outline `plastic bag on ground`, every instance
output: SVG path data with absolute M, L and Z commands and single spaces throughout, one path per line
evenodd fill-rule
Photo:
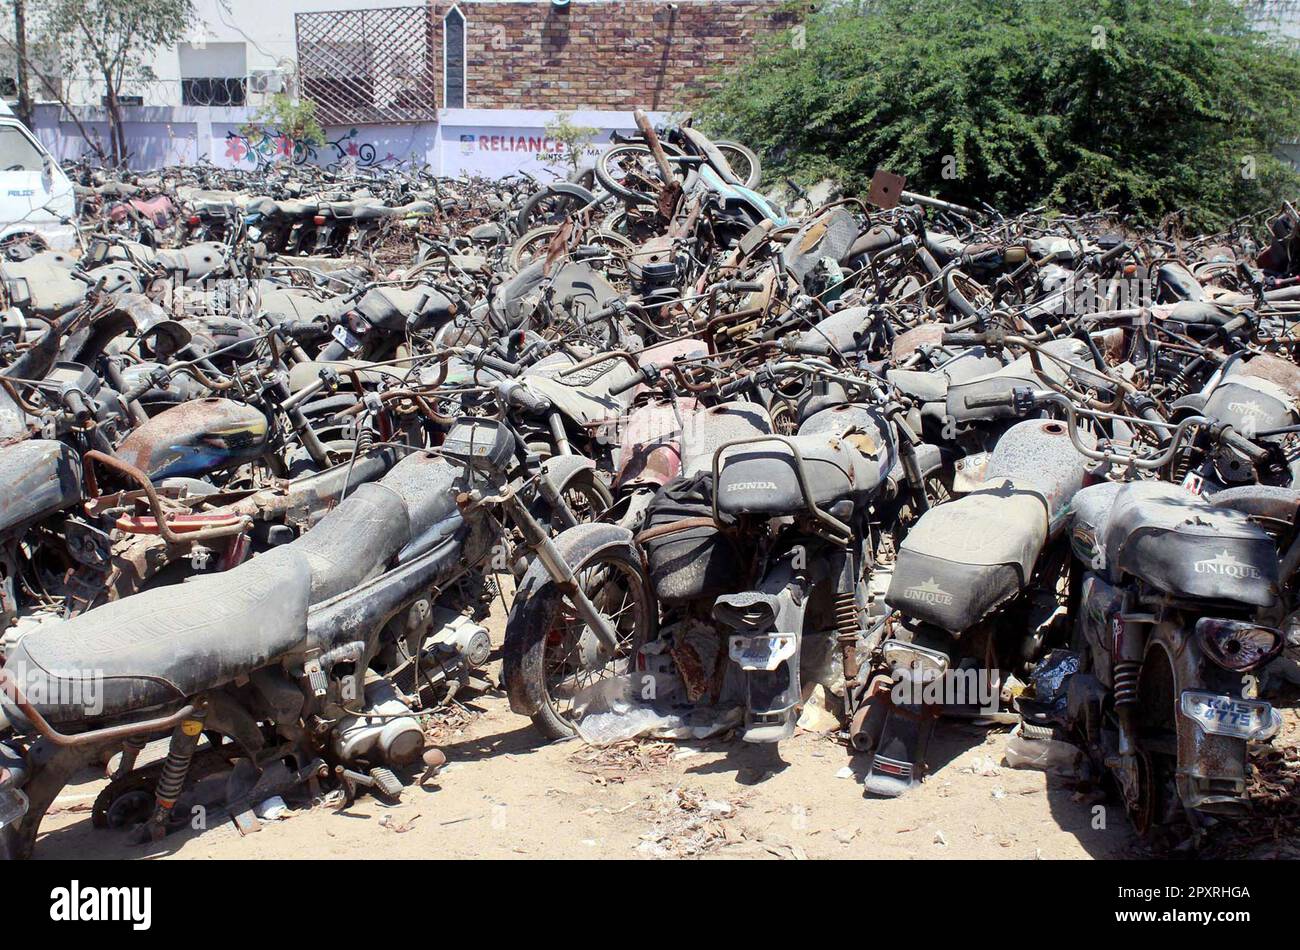
M 1011 768 L 1037 770 L 1064 777 L 1078 777 L 1082 752 L 1075 746 L 1062 740 L 1031 738 L 1023 735 L 1019 725 L 1010 733 L 1004 753 L 1005 764 Z
M 744 719 L 741 708 L 689 708 L 679 710 L 640 700 L 630 675 L 606 678 L 590 686 L 575 697 L 575 707 L 585 708 L 575 727 L 580 738 L 589 745 L 601 747 L 644 736 L 678 739 L 702 739 L 721 733 L 739 724 Z

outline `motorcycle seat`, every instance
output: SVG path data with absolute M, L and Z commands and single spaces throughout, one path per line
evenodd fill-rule
M 824 432 L 786 437 L 786 443 L 776 438 L 725 449 L 719 463 L 719 476 L 716 488 L 719 511 L 728 515 L 749 514 L 780 516 L 808 512 L 807 498 L 824 511 L 846 501 L 857 507 L 880 484 L 883 474 L 879 458 L 870 458 L 847 439 Z M 803 461 L 807 499 L 800 485 L 795 457 L 790 445 L 796 447 Z
M 170 705 L 264 665 L 272 658 L 288 652 L 304 640 L 312 578 L 309 557 L 287 545 L 258 556 L 235 570 L 199 576 L 192 581 L 142 592 L 25 636 L 7 659 L 7 668 L 16 671 L 33 704 L 51 723 L 86 722 Z M 44 688 L 38 699 L 31 687 L 36 682 Z
M 1276 601 L 1278 585 L 1278 559 L 1273 539 L 1239 509 L 1223 506 L 1164 482 L 1136 482 L 1118 486 L 1098 484 L 1076 494 L 1072 544 L 1085 558 L 1090 551 L 1095 570 L 1103 570 L 1113 583 L 1128 574 L 1171 596 L 1270 606 Z
M 895 369 L 886 371 L 886 379 L 904 394 L 925 403 L 942 402 L 946 400 L 949 383 L 949 379 L 941 373 L 925 371 Z
M 1015 488 L 1009 481 L 997 486 L 991 486 L 926 511 L 901 544 L 885 601 L 906 615 L 959 634 L 1000 605 L 1018 594 L 1028 581 L 1048 535 L 1048 512 L 1042 497 L 1034 491 Z
M 1230 508 L 1260 521 L 1274 522 L 1287 526 L 1294 525 L 1300 517 L 1300 491 L 1288 488 L 1262 485 L 1246 485 L 1219 491 L 1207 496 L 1209 501 L 1217 506 Z
M 44 256 L 37 256 L 25 261 L 7 261 L 0 263 L 0 278 L 13 303 L 25 310 L 44 316 L 58 316 L 83 303 L 88 288 L 86 283 L 73 276 L 70 268 L 49 260 Z

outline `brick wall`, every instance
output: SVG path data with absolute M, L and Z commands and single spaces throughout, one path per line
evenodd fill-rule
M 549 1 L 465 2 L 456 3 L 466 19 L 467 107 L 554 110 L 628 110 L 637 106 L 666 111 L 688 108 L 693 98 L 716 82 L 715 74 L 749 59 L 760 36 L 789 27 L 795 21 L 780 0 L 618 0 L 574 3 L 556 10 Z M 433 45 L 442 58 L 441 18 L 453 4 L 439 0 L 431 3 L 438 41 Z M 442 65 L 439 60 L 435 72 L 441 89 Z

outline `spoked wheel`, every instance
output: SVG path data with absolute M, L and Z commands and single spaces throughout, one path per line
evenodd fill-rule
M 639 555 L 630 543 L 600 548 L 573 565 L 576 582 L 617 635 L 617 650 L 609 650 L 579 616 L 569 600 L 549 579 L 515 601 L 507 626 L 503 673 L 513 707 L 531 709 L 532 723 L 549 739 L 563 738 L 575 733 L 575 723 L 608 680 L 634 672 L 640 648 L 651 639 L 656 613 Z
M 595 200 L 593 195 L 583 196 L 547 187 L 538 192 L 527 201 L 516 219 L 516 233 L 522 235 L 536 227 L 547 225 L 560 225 L 571 215 L 575 215 L 591 205 Z
M 613 496 L 609 489 L 593 470 L 586 470 L 573 477 L 564 485 L 560 495 L 579 524 L 597 521 L 613 504 Z M 558 516 L 552 520 L 557 528 L 562 529 L 568 525 L 560 524 Z
M 772 430 L 775 434 L 784 435 L 797 435 L 799 423 L 796 404 L 788 400 L 779 398 L 773 400 L 769 408 Z
M 715 147 L 721 152 L 731 169 L 744 186 L 752 190 L 757 188 L 761 180 L 761 165 L 757 154 L 747 147 L 738 143 L 727 141 L 714 142 Z
M 1168 660 L 1159 649 L 1150 650 L 1144 661 L 1138 687 L 1139 705 L 1137 710 L 1138 732 L 1138 749 L 1134 794 L 1126 800 L 1130 819 L 1136 832 L 1145 839 L 1152 839 L 1179 823 L 1180 811 L 1176 784 L 1177 742 L 1174 674 Z
M 625 144 L 611 147 L 602 153 L 594 168 L 596 176 L 603 187 L 623 200 L 636 204 L 654 204 L 655 200 L 653 192 L 660 181 L 654 158 L 648 146 L 637 144 Z

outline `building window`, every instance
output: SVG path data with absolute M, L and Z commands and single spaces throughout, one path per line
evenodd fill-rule
M 242 78 L 188 78 L 181 81 L 182 93 L 182 104 L 186 106 L 212 106 L 219 107 L 246 105 L 246 81 Z
M 213 106 L 217 107 L 242 106 L 247 103 L 247 56 L 245 43 L 207 43 L 203 44 L 183 43 L 177 46 L 180 71 L 182 104 L 186 106 Z
M 453 7 L 444 17 L 443 26 L 444 96 L 444 108 L 466 108 L 466 56 L 465 51 L 466 29 L 465 19 L 457 7 Z

